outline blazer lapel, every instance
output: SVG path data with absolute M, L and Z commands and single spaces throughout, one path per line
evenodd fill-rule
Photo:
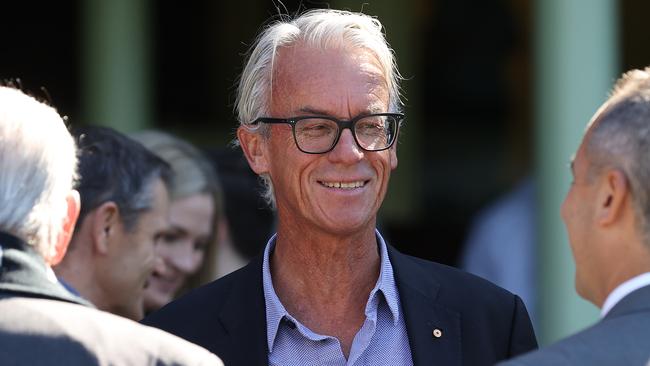
M 388 246 L 389 255 L 394 272 L 408 334 L 414 365 L 461 365 L 461 343 L 460 314 L 436 303 L 436 299 L 440 285 L 434 279 L 434 274 L 421 267 L 419 263 L 400 253 L 392 247 Z
M 238 365 L 268 365 L 266 318 L 262 281 L 262 256 L 260 255 L 244 268 L 241 279 L 233 282 L 233 287 L 227 301 L 224 305 L 220 315 L 220 321 L 228 334 L 230 353 L 232 357 L 227 364 Z

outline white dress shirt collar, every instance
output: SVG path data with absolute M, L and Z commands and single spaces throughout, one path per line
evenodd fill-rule
M 609 311 L 625 297 L 634 291 L 645 286 L 650 285 L 650 272 L 647 272 L 640 275 L 634 277 L 622 283 L 613 290 L 607 297 L 601 309 L 601 318 L 605 317 Z

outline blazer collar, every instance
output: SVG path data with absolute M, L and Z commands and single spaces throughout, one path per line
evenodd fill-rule
M 620 300 L 607 314 L 604 319 L 607 319 L 631 313 L 645 311 L 650 311 L 650 285 L 642 287 L 632 292 Z
M 440 304 L 437 300 L 440 284 L 434 277 L 434 273 L 426 269 L 417 261 L 401 253 L 389 245 L 388 250 L 395 276 L 408 334 L 414 365 L 429 365 L 433 364 L 446 365 L 461 365 L 461 327 L 460 314 Z
M 41 256 L 33 247 L 17 237 L 4 232 L 0 232 L 0 290 L 4 296 L 23 296 L 47 298 L 75 303 L 88 306 L 92 306 L 89 302 L 68 292 L 60 283 L 52 281 L 47 273 L 48 269 L 47 265 Z

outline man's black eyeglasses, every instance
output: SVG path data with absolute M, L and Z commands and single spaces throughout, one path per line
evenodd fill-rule
M 358 146 L 366 151 L 381 151 L 390 148 L 396 139 L 401 122 L 405 116 L 400 113 L 379 113 L 358 116 L 348 121 L 326 116 L 303 116 L 287 118 L 273 118 L 261 117 L 252 122 L 252 126 L 260 123 L 275 124 L 288 124 L 292 126 L 293 135 L 298 149 L 305 153 L 312 154 L 320 154 L 329 152 L 335 147 L 344 129 L 350 129 Z

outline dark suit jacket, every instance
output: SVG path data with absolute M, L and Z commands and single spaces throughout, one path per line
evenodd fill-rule
M 414 365 L 491 365 L 498 361 L 534 349 L 537 345 L 532 326 L 524 305 L 518 297 L 482 279 L 450 267 L 404 255 L 389 246 L 389 255 L 394 272 L 405 319 Z M 202 346 L 220 356 L 227 365 L 268 365 L 266 323 L 262 279 L 262 257 L 260 256 L 245 267 L 219 280 L 193 291 L 145 318 L 144 323 L 161 328 Z M 438 338 L 432 335 L 434 329 L 442 330 L 442 336 Z
M 47 277 L 46 265 L 41 256 L 19 239 L 0 232 L 0 364 L 4 366 L 23 365 L 213 365 L 223 365 L 218 358 L 204 349 L 157 329 L 141 325 L 136 322 L 95 309 L 88 302 L 69 293 L 58 283 Z
M 503 364 L 508 366 L 523 365 L 575 365 L 608 366 L 628 365 L 633 366 L 647 366 L 650 362 L 650 286 L 646 286 L 631 293 L 614 306 L 602 320 L 581 332 L 535 352 L 522 356 Z

